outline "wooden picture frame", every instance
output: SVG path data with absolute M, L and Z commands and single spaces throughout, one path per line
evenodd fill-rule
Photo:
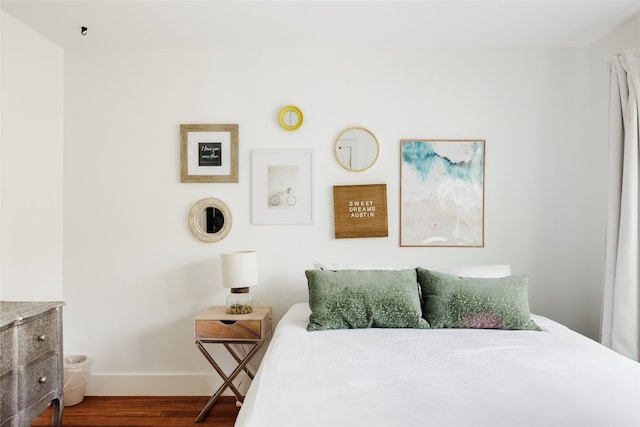
M 461 247 L 484 247 L 484 204 L 485 140 L 401 140 L 400 193 L 400 246 Z
M 388 237 L 388 228 L 386 184 L 373 184 L 369 185 L 342 185 L 333 187 L 334 201 L 335 238 Z
M 238 183 L 238 124 L 181 124 L 180 129 L 181 138 L 180 153 L 181 182 L 186 183 Z

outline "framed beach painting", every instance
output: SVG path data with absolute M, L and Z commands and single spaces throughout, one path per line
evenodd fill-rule
M 401 140 L 400 246 L 479 247 L 484 247 L 484 184 L 485 140 Z

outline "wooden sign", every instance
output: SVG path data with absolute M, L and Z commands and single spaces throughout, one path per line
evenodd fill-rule
M 382 237 L 388 237 L 387 201 L 386 194 L 386 184 L 374 184 L 370 185 L 354 185 L 334 186 L 334 206 L 335 238 Z

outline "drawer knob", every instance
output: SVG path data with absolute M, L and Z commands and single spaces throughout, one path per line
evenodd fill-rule
M 38 381 L 41 384 L 45 384 L 47 381 L 47 377 L 45 376 L 43 376 L 39 378 Z
M 40 334 L 42 335 L 38 335 L 37 340 L 40 342 L 44 342 L 46 338 L 46 334 Z

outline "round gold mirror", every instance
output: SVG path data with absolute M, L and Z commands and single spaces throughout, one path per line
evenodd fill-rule
M 378 158 L 380 149 L 378 141 L 374 134 L 367 129 L 360 127 L 353 127 L 345 130 L 337 137 L 335 144 L 335 155 L 338 162 L 344 169 L 354 172 L 365 171 L 374 165 Z
M 282 128 L 286 130 L 291 131 L 298 129 L 301 125 L 303 121 L 303 115 L 300 109 L 294 106 L 287 106 L 282 108 L 279 114 L 279 122 Z
M 204 242 L 210 243 L 222 240 L 230 232 L 232 221 L 231 212 L 226 204 L 219 200 L 214 198 L 207 198 L 199 201 L 194 204 L 190 211 L 188 219 L 189 227 L 194 237 Z

